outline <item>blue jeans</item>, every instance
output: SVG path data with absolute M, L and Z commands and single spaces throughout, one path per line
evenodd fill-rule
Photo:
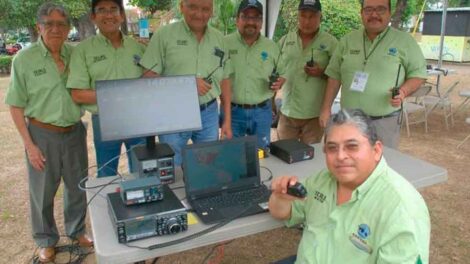
M 92 115 L 92 121 L 94 141 L 95 147 L 96 157 L 98 169 L 105 165 L 108 161 L 108 164 L 100 170 L 99 169 L 97 177 L 101 177 L 112 176 L 116 175 L 118 170 L 119 156 L 121 153 L 121 147 L 124 142 L 127 150 L 136 145 L 145 144 L 145 139 L 141 138 L 137 138 L 124 140 L 104 141 L 101 140 L 101 131 L 99 125 L 99 115 Z M 134 173 L 135 169 L 132 163 L 130 152 L 127 152 L 129 171 Z M 112 158 L 116 158 L 113 161 L 109 162 Z
M 231 122 L 233 137 L 242 137 L 248 135 L 257 135 L 257 140 L 258 148 L 265 149 L 270 143 L 270 139 L 272 119 L 272 111 L 271 100 L 267 100 L 269 101 L 263 107 L 259 107 L 250 109 L 244 109 L 244 108 L 232 105 L 231 110 L 232 118 Z
M 182 163 L 182 155 L 181 157 L 182 148 L 187 145 L 189 139 L 191 139 L 193 143 L 213 141 L 218 140 L 218 128 L 219 130 L 218 121 L 218 109 L 217 102 L 214 102 L 205 109 L 201 111 L 201 115 L 202 129 L 197 131 L 192 131 L 169 134 L 159 135 L 159 140 L 160 142 L 169 144 L 175 152 L 175 165 L 179 167 Z

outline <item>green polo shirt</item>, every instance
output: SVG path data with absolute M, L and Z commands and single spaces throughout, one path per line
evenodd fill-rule
M 98 34 L 83 41 L 76 46 L 72 55 L 70 68 L 71 72 L 67 84 L 67 88 L 74 89 L 95 89 L 95 82 L 99 80 L 133 79 L 138 78 L 142 75 L 143 69 L 134 62 L 134 56 L 142 57 L 145 47 L 132 38 L 123 35 L 122 42 L 122 46 L 116 49 L 106 37 L 101 34 Z M 83 105 L 84 108 L 92 113 L 98 113 L 97 104 L 91 105 Z
M 74 103 L 70 95 L 70 91 L 66 89 L 66 85 L 69 68 L 70 57 L 73 47 L 65 43 L 62 47 L 60 55 L 65 65 L 65 69 L 64 73 L 60 73 L 53 58 L 41 39 L 28 48 L 22 51 L 14 57 L 12 66 L 11 81 L 5 99 L 6 104 L 24 109 L 24 113 L 26 117 L 34 118 L 44 123 L 52 124 L 56 126 L 65 127 L 70 126 L 76 123 L 80 120 L 81 114 L 80 107 Z
M 365 34 L 364 29 L 355 30 L 342 38 L 334 54 L 326 71 L 326 74 L 333 79 L 340 80 L 342 84 L 341 95 L 341 104 L 342 108 L 359 108 L 369 115 L 374 116 L 379 116 L 388 114 L 399 109 L 392 107 L 389 101 L 391 96 L 390 88 L 395 87 L 399 65 L 402 64 L 398 84 L 399 87 L 406 79 L 415 78 L 426 79 L 426 62 L 419 46 L 410 34 L 389 27 L 371 42 Z M 369 74 L 368 81 L 364 92 L 350 91 L 351 84 L 357 71 L 362 71 Z M 365 56 L 369 56 L 365 65 Z
M 297 31 L 289 33 L 280 40 L 279 44 L 283 49 L 280 63 L 286 67 L 286 82 L 283 87 L 283 103 L 280 111 L 286 116 L 299 119 L 308 119 L 320 116 L 320 110 L 326 86 L 327 80 L 323 78 L 309 76 L 305 73 L 304 68 L 306 62 L 311 60 L 313 51 L 313 56 L 314 62 L 323 68 L 326 68 L 338 42 L 335 38 L 328 33 L 319 31 L 311 42 L 304 49 L 302 46 L 302 41 Z
M 307 178 L 304 184 L 308 191 L 308 195 L 306 201 L 294 201 L 291 216 L 286 225 L 291 226 L 304 223 L 303 235 L 298 250 L 297 263 L 326 264 L 346 263 L 350 264 L 361 263 L 398 263 L 403 264 L 428 263 L 430 236 L 430 220 L 428 211 L 424 200 L 410 183 L 387 165 L 383 157 L 369 178 L 354 191 L 350 200 L 342 205 L 336 205 L 337 189 L 337 182 L 333 175 L 326 170 L 313 177 Z
M 141 63 L 144 67 L 153 71 L 163 76 L 190 75 L 195 75 L 199 78 L 205 78 L 215 70 L 212 76 L 212 89 L 203 96 L 199 96 L 199 104 L 207 103 L 221 94 L 220 81 L 229 77 L 229 63 L 224 63 L 223 68 L 217 68 L 220 64 L 220 58 L 214 55 L 215 47 L 225 51 L 223 40 L 223 35 L 218 31 L 210 26 L 207 27 L 204 36 L 199 43 L 196 38 L 184 20 L 159 28 L 152 38 L 142 59 Z M 225 53 L 224 62 L 228 56 L 226 51 Z
M 226 48 L 228 49 L 230 56 L 230 62 L 233 68 L 233 74 L 229 77 L 232 81 L 232 102 L 240 104 L 258 104 L 272 97 L 275 93 L 269 87 L 269 78 L 274 68 L 279 57 L 279 48 L 274 42 L 265 37 L 260 35 L 257 41 L 249 47 L 238 31 L 234 32 L 224 38 Z

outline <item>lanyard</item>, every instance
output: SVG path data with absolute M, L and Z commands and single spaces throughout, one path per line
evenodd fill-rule
M 376 45 L 375 45 L 370 53 L 366 55 L 365 39 L 365 35 L 363 33 L 363 42 L 364 60 L 364 66 L 366 66 L 367 62 L 370 57 L 374 52 L 381 42 L 386 36 L 388 33 L 390 28 L 387 28 L 387 30 L 383 36 L 378 41 Z

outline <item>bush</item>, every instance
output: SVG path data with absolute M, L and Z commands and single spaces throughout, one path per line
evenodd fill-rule
M 12 61 L 12 56 L 0 56 L 0 72 L 3 73 L 10 73 Z

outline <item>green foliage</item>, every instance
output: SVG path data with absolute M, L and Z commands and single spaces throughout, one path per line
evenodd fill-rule
M 232 0 L 219 0 L 214 2 L 214 16 L 211 20 L 211 25 L 217 28 L 224 34 L 228 34 L 236 30 L 235 19 L 236 13 L 235 9 L 238 5 Z
M 129 3 L 130 5 L 138 7 L 145 11 L 149 13 L 149 17 L 153 17 L 151 16 L 158 10 L 170 10 L 174 4 L 172 0 L 157 0 L 159 1 L 153 0 L 130 0 Z
M 3 71 L 10 72 L 10 70 L 12 62 L 12 56 L 0 56 L 0 70 Z
M 322 2 L 322 29 L 328 32 L 338 38 L 340 38 L 352 30 L 359 28 L 361 24 L 360 15 L 360 5 L 358 1 L 331 0 Z M 287 30 L 283 35 L 289 31 L 297 30 L 298 10 L 298 0 L 284 0 L 281 9 L 281 15 Z

